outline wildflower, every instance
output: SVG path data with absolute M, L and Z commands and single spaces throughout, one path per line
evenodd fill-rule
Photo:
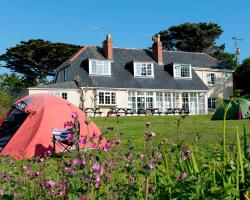
M 75 118 L 73 119 L 77 118 L 77 113 L 75 112 L 72 113 L 72 118 Z
M 100 186 L 100 182 L 101 180 L 99 176 L 100 175 L 96 175 L 96 182 L 95 186 L 98 187 Z
M 81 198 L 81 200 L 86 200 L 86 195 L 84 193 Z
M 151 162 L 152 163 L 148 163 L 150 164 L 148 165 L 150 169 L 156 168 L 154 167 L 156 166 L 155 163 Z
M 23 167 L 24 170 L 27 170 L 28 168 L 25 164 Z
M 98 147 L 97 143 L 93 142 L 92 147 L 94 148 L 98 148 Z
M 0 196 L 3 196 L 4 194 L 3 189 L 0 189 Z
M 38 171 L 36 173 L 35 171 L 35 176 L 38 177 L 42 174 Z
M 140 154 L 140 156 L 139 156 L 142 161 L 144 158 L 144 154 Z
M 84 144 L 84 146 L 87 142 L 87 137 L 85 136 L 81 137 L 80 138 L 80 144 Z
M 99 164 L 95 162 L 94 162 L 92 166 L 92 169 L 97 172 L 99 172 L 101 168 L 100 164 Z
M 52 181 L 53 180 L 49 180 L 48 182 L 47 180 L 47 184 L 52 187 L 56 185 L 56 182 Z
M 110 147 L 107 143 L 106 143 L 104 147 L 103 148 L 104 151 L 107 152 L 109 151 Z
M 187 158 L 187 157 L 184 153 L 182 156 L 181 154 L 181 158 L 182 160 L 186 160 Z
M 97 135 L 96 131 L 94 130 L 92 134 L 93 137 L 96 137 Z
M 86 160 L 82 160 L 82 165 L 86 165 L 87 163 L 87 161 Z
M 74 165 L 78 165 L 80 161 L 77 159 L 73 159 L 72 165 L 73 164 Z
M 188 175 L 188 173 L 184 172 L 182 173 L 176 177 L 176 180 L 180 180 L 185 179 Z
M 111 140 L 107 142 L 109 143 L 108 144 L 112 146 L 116 145 L 115 144 L 115 142 Z
M 250 147 L 247 148 L 247 153 L 250 154 Z
M 150 131 L 151 132 L 148 132 L 147 131 L 146 136 L 150 137 L 154 137 L 156 134 L 155 133 Z

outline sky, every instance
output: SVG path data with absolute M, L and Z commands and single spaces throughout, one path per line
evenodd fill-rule
M 219 24 L 224 31 L 217 43 L 220 44 L 226 43 L 226 52 L 235 53 L 235 44 L 231 37 L 244 38 L 238 45 L 241 50 L 240 61 L 250 56 L 250 29 L 249 25 L 250 19 L 250 0 L 0 0 L 0 17 L 1 21 L 0 30 L 0 54 L 6 53 L 6 49 L 14 46 L 22 41 L 26 41 L 30 39 L 42 39 L 54 42 L 61 42 L 82 45 L 100 45 L 106 34 L 111 34 L 114 46 L 118 47 L 139 48 L 147 48 L 152 45 L 151 39 L 152 35 L 171 26 L 187 22 L 195 23 L 200 22 L 211 22 Z M 0 68 L 0 73 L 6 72 L 4 68 Z M 101 31 L 98 27 L 103 26 Z

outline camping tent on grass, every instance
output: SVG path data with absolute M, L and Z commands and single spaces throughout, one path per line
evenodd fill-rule
M 248 100 L 241 98 L 236 98 L 235 101 L 234 101 L 229 104 L 229 110 L 228 108 L 226 119 L 245 119 L 250 117 L 250 103 Z M 223 120 L 224 116 L 224 109 L 222 104 L 220 107 L 218 107 L 212 118 L 212 120 Z M 224 102 L 226 103 L 230 102 L 228 100 Z
M 27 96 L 15 103 L 11 109 L 0 119 L 0 155 L 9 155 L 17 159 L 21 159 L 44 155 L 49 150 L 51 150 L 53 145 L 52 140 L 52 131 L 54 127 L 65 131 L 64 122 L 72 120 L 72 113 L 76 111 L 80 124 L 80 135 L 85 136 L 94 134 L 98 136 L 100 135 L 100 131 L 92 121 L 90 124 L 86 123 L 86 117 L 85 113 L 67 101 L 63 99 L 50 94 L 35 94 L 33 95 Z M 63 150 L 56 145 L 56 152 L 58 153 Z M 102 147 L 105 142 L 105 138 L 100 145 Z M 89 147 L 90 143 L 84 146 Z

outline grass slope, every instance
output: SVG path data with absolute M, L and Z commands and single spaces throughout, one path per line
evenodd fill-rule
M 105 118 L 93 118 L 94 121 L 101 130 L 104 131 L 109 127 L 113 127 L 124 134 L 120 137 L 124 140 L 129 139 L 133 141 L 136 150 L 142 150 L 143 146 L 144 134 L 147 130 L 146 126 L 146 122 L 150 122 L 151 124 L 150 130 L 156 133 L 156 136 L 153 141 L 154 144 L 158 144 L 166 138 L 170 143 L 177 141 L 177 120 L 180 119 L 180 116 L 141 116 L 139 117 L 136 116 L 132 117 L 120 117 L 118 118 L 114 117 L 103 119 Z M 179 132 L 179 136 L 180 140 L 192 145 L 196 145 L 204 149 L 212 149 L 216 146 L 220 145 L 222 140 L 223 128 L 223 120 L 213 121 L 211 119 L 212 115 L 197 115 L 195 116 L 188 116 L 183 122 L 180 126 Z M 248 134 L 250 130 L 250 120 L 228 120 L 226 128 L 227 139 L 226 143 L 231 145 L 235 140 L 236 135 L 235 130 L 236 125 L 238 126 L 240 133 L 243 133 L 243 124 L 247 125 L 245 126 Z M 195 143 L 195 137 L 197 139 Z M 200 139 L 196 136 L 198 135 Z

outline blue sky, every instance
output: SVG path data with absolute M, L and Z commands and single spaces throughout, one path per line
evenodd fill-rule
M 101 31 L 93 27 L 103 25 L 103 34 L 111 33 L 113 40 L 113 45 L 119 47 L 146 48 L 151 46 L 151 36 L 161 30 L 185 22 L 211 22 L 218 23 L 223 28 L 224 32 L 218 42 L 218 44 L 225 43 L 227 51 L 233 53 L 235 50 L 232 36 L 245 39 L 239 45 L 241 49 L 240 60 L 250 57 L 250 31 L 249 27 L 250 15 L 250 0 L 146 0 L 47 0 L 0 0 L 0 16 L 1 20 L 0 39 L 0 54 L 4 53 L 7 48 L 14 46 L 21 41 L 39 38 L 56 42 L 63 42 L 84 45 L 101 45 L 102 37 Z M 6 71 L 0 68 L 0 73 Z

